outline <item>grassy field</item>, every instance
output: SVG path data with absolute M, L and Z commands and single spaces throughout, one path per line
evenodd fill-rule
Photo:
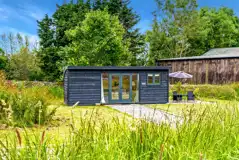
M 123 160 L 127 159 L 138 160 L 157 160 L 180 159 L 184 160 L 222 159 L 238 159 L 239 155 L 239 115 L 238 102 L 234 100 L 220 100 L 209 98 L 204 98 L 208 103 L 193 104 L 149 105 L 149 107 L 162 110 L 182 117 L 184 123 L 177 123 L 175 128 L 163 123 L 159 125 L 142 120 L 136 119 L 105 106 L 75 107 L 70 107 L 62 106 L 62 89 L 59 87 L 44 87 L 20 88 L 11 86 L 6 89 L 0 89 L 0 108 L 3 108 L 5 119 L 0 119 L 0 146 L 0 159 L 14 159 L 18 160 L 41 159 L 45 160 L 52 159 L 92 159 L 107 160 L 115 159 Z M 8 119 L 10 114 L 11 123 L 3 124 Z M 49 111 L 53 110 L 57 107 L 56 111 L 49 115 Z M 19 117 L 22 121 L 21 123 L 17 122 Z M 13 108 L 13 113 L 8 111 Z M 45 120 L 43 124 L 42 119 Z
M 217 104 L 214 106 L 211 104 L 206 105 L 198 104 L 193 107 L 199 108 L 195 110 L 190 110 L 185 114 L 180 114 L 184 119 L 183 125 L 178 124 L 176 128 L 172 128 L 165 124 L 158 125 L 141 120 L 137 120 L 111 109 L 107 107 L 100 106 L 68 108 L 69 107 L 60 107 L 50 124 L 46 126 L 36 126 L 32 128 L 22 129 L 18 129 L 21 143 L 19 141 L 19 137 L 14 128 L 0 132 L 2 138 L 0 141 L 0 156 L 11 159 L 123 159 L 186 159 L 236 159 L 239 155 L 239 136 L 238 132 L 239 122 L 239 116 L 238 105 L 234 103 L 228 104 L 224 103 L 223 105 Z M 175 108 L 170 112 L 174 113 L 183 108 L 187 109 L 193 106 L 173 105 Z M 157 105 L 157 108 L 166 108 L 166 105 Z
M 76 130 L 81 127 L 82 123 L 82 121 L 89 121 L 94 122 L 94 124 L 96 128 L 100 128 L 102 123 L 107 122 L 118 121 L 119 123 L 123 123 L 123 121 L 128 122 L 132 119 L 132 118 L 125 114 L 119 112 L 108 107 L 104 106 L 90 106 L 84 107 L 80 106 L 76 107 L 60 106 L 62 107 L 58 107 L 57 111 L 51 122 L 47 125 L 36 125 L 32 127 L 23 129 L 24 128 L 18 128 L 18 131 L 31 133 L 31 135 L 33 135 L 41 133 L 46 130 L 46 136 L 51 139 L 53 138 L 64 139 L 68 137 L 73 127 Z M 16 134 L 15 127 L 8 127 L 10 128 L 4 130 L 0 130 L 0 139 L 5 139 L 6 136 L 10 137 L 10 134 L 13 138 Z M 51 105 L 50 108 L 55 108 L 56 106 Z
M 222 109 L 226 109 L 233 108 L 230 106 L 235 106 L 239 105 L 239 103 L 236 101 L 217 100 L 209 99 L 204 99 L 206 100 L 201 102 L 195 103 L 179 103 L 163 104 L 159 104 L 147 105 L 147 106 L 152 108 L 161 110 L 167 112 L 171 114 L 182 116 L 193 113 L 198 113 L 202 112 L 206 110 L 207 111 L 214 110 L 218 108 Z

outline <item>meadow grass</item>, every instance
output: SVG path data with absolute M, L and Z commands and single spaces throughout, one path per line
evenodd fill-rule
M 123 159 L 158 159 L 222 159 L 237 159 L 239 156 L 239 119 L 238 104 L 234 103 L 221 105 L 217 103 L 214 107 L 210 104 L 203 108 L 201 104 L 197 106 L 202 108 L 195 110 L 190 110 L 181 116 L 185 122 L 176 125 L 177 127 L 173 128 L 166 124 L 156 124 L 147 122 L 143 120 L 135 119 L 105 107 L 67 108 L 63 107 L 56 115 L 61 117 L 70 118 L 64 123 L 57 127 L 63 127 L 62 130 L 68 130 L 69 132 L 61 134 L 55 130 L 42 130 L 29 136 L 30 132 L 29 130 L 20 131 L 20 135 L 22 144 L 19 144 L 19 137 L 16 131 L 12 131 L 15 136 L 8 136 L 4 139 L 0 141 L 0 157 L 12 159 Z

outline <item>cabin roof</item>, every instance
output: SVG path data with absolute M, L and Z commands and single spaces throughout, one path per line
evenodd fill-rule
M 146 66 L 123 66 L 125 67 L 121 66 L 103 66 L 105 67 L 97 66 L 68 66 L 66 70 L 83 70 L 81 71 L 85 70 L 90 71 L 88 70 L 97 71 L 130 71 L 128 70 L 135 71 L 168 71 L 169 69 L 168 67 L 156 66 L 144 67 Z

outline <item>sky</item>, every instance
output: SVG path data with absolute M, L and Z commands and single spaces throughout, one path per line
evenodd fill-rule
M 46 14 L 52 15 L 56 9 L 56 4 L 61 4 L 66 0 L 0 0 L 0 34 L 5 33 L 11 32 L 16 33 L 20 33 L 29 37 L 31 42 L 32 41 L 38 40 L 37 31 L 37 20 L 41 20 L 44 16 Z M 156 10 L 157 8 L 155 0 L 131 0 L 130 6 L 134 9 L 136 13 L 140 15 L 141 19 L 137 26 L 143 34 L 146 30 L 150 29 L 151 25 L 153 19 L 152 12 Z M 239 16 L 239 0 L 198 0 L 199 7 L 206 7 L 204 6 L 212 7 L 216 7 L 225 6 L 234 9 L 235 13 Z

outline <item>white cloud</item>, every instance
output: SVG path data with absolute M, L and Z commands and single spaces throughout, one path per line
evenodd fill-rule
M 19 10 L 22 11 L 20 12 L 24 14 L 24 16 L 26 16 L 35 20 L 41 20 L 47 12 L 48 11 L 43 10 L 40 8 L 32 4 L 23 4 L 25 5 L 20 5 Z
M 16 19 L 20 19 L 25 22 L 27 23 L 31 23 L 36 21 L 37 20 L 41 20 L 47 12 L 47 11 L 44 10 L 34 5 L 29 3 L 29 4 L 26 3 L 22 5 L 23 4 L 17 4 L 14 6 L 10 6 L 0 2 L 0 21 L 8 19 L 11 20 Z
M 0 9 L 0 13 L 1 17 L 0 16 L 0 21 L 3 20 L 4 20 L 8 19 L 9 15 L 9 13 L 7 9 L 2 7 L 1 5 Z

